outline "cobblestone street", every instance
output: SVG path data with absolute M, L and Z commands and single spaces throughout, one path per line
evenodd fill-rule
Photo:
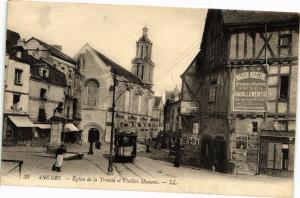
M 3 147 L 3 159 L 23 160 L 24 162 L 22 169 L 21 181 L 24 182 L 24 177 L 28 176 L 32 179 L 38 180 L 42 186 L 43 179 L 41 177 L 46 176 L 50 177 L 59 176 L 64 180 L 78 183 L 81 180 L 88 177 L 93 177 L 102 178 L 108 180 L 113 178 L 118 179 L 122 179 L 123 183 L 128 184 L 137 182 L 141 183 L 142 181 L 154 184 L 166 185 L 166 188 L 176 190 L 175 186 L 180 183 L 182 191 L 188 191 L 207 193 L 213 192 L 219 194 L 235 194 L 237 188 L 242 189 L 245 194 L 251 195 L 255 195 L 258 186 L 264 190 L 263 195 L 274 196 L 288 196 L 283 193 L 282 189 L 292 192 L 292 178 L 287 178 L 273 177 L 262 175 L 255 176 L 235 175 L 227 175 L 197 168 L 183 166 L 176 168 L 169 162 L 152 159 L 150 154 L 145 154 L 145 145 L 138 145 L 138 156 L 133 163 L 113 163 L 114 170 L 112 175 L 107 174 L 108 161 L 106 157 L 109 150 L 109 145 L 104 145 L 100 150 L 94 149 L 94 155 L 87 155 L 88 145 L 67 145 L 67 152 L 83 152 L 84 156 L 82 160 L 72 160 L 64 161 L 61 173 L 52 172 L 51 168 L 55 160 L 54 156 L 42 150 L 31 151 L 20 147 Z M 18 171 L 17 169 L 12 172 L 7 174 L 16 164 L 6 162 L 2 164 L 2 174 L 6 177 L 18 177 Z M 149 190 L 155 191 L 157 185 L 147 185 L 152 187 Z M 128 186 L 128 189 L 132 189 L 132 186 Z M 123 189 L 127 189 L 125 185 Z M 271 193 L 269 189 L 272 189 Z

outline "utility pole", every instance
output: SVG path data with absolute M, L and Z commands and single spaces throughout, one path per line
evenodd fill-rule
M 113 168 L 113 155 L 112 157 L 113 147 L 114 131 L 114 122 L 115 106 L 115 96 L 116 80 L 116 72 L 114 69 L 113 74 L 113 91 L 112 108 L 112 114 L 111 131 L 111 137 L 110 146 L 109 159 L 108 170 L 108 174 L 112 174 Z

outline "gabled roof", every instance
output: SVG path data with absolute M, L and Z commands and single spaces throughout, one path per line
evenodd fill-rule
M 162 97 L 156 96 L 153 98 L 155 99 L 154 102 L 154 108 L 159 108 L 159 106 L 162 100 Z
M 113 67 L 112 68 L 112 72 L 114 69 L 115 71 L 118 76 L 122 76 L 126 78 L 127 80 L 132 81 L 138 83 L 143 83 L 141 79 L 129 71 L 124 68 L 107 57 L 98 51 L 93 48 L 92 48 L 102 61 L 109 66 Z
M 26 41 L 26 43 L 30 41 L 31 40 L 36 40 L 42 45 L 48 49 L 51 54 L 55 56 L 64 60 L 73 64 L 77 64 L 77 62 L 72 58 L 64 53 L 60 51 L 56 48 L 55 47 L 48 44 L 43 41 L 40 40 L 34 37 L 30 38 L 30 39 Z
M 299 14 L 297 13 L 278 12 L 260 11 L 252 11 L 232 10 L 222 10 L 222 14 L 224 23 L 226 25 L 235 25 L 256 24 L 271 24 L 274 22 L 280 22 L 295 21 L 299 20 Z

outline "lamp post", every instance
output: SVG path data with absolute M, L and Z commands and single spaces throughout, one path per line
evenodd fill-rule
M 113 84 L 112 89 L 113 93 L 112 104 L 112 114 L 111 131 L 111 137 L 109 155 L 108 173 L 108 174 L 112 174 L 113 172 L 113 147 L 114 133 L 114 129 L 115 109 L 116 103 L 122 94 L 127 90 L 139 85 L 148 85 L 144 83 L 133 82 L 121 80 L 117 80 L 116 77 L 116 72 L 117 71 L 113 70 Z M 116 97 L 115 93 L 116 91 L 116 87 L 118 82 L 129 83 L 131 83 L 135 84 L 129 87 L 128 87 L 119 94 L 117 98 Z
M 113 148 L 114 132 L 114 122 L 115 106 L 115 95 L 116 79 L 116 73 L 117 72 L 113 71 L 113 92 L 112 109 L 112 116 L 111 129 L 111 133 L 110 150 L 109 156 L 108 173 L 111 174 L 112 174 L 113 169 L 112 164 L 113 166 L 113 158 L 112 154 Z

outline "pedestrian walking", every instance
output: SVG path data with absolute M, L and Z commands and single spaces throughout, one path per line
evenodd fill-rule
M 178 139 L 175 146 L 175 153 L 174 166 L 176 167 L 180 167 L 181 163 L 182 148 L 180 144 L 180 142 Z
M 56 161 L 53 166 L 52 168 L 52 172 L 53 171 L 61 172 L 61 167 L 63 163 L 64 155 L 65 152 L 66 154 L 66 150 L 64 146 L 65 145 L 60 145 L 60 146 L 56 151 Z

